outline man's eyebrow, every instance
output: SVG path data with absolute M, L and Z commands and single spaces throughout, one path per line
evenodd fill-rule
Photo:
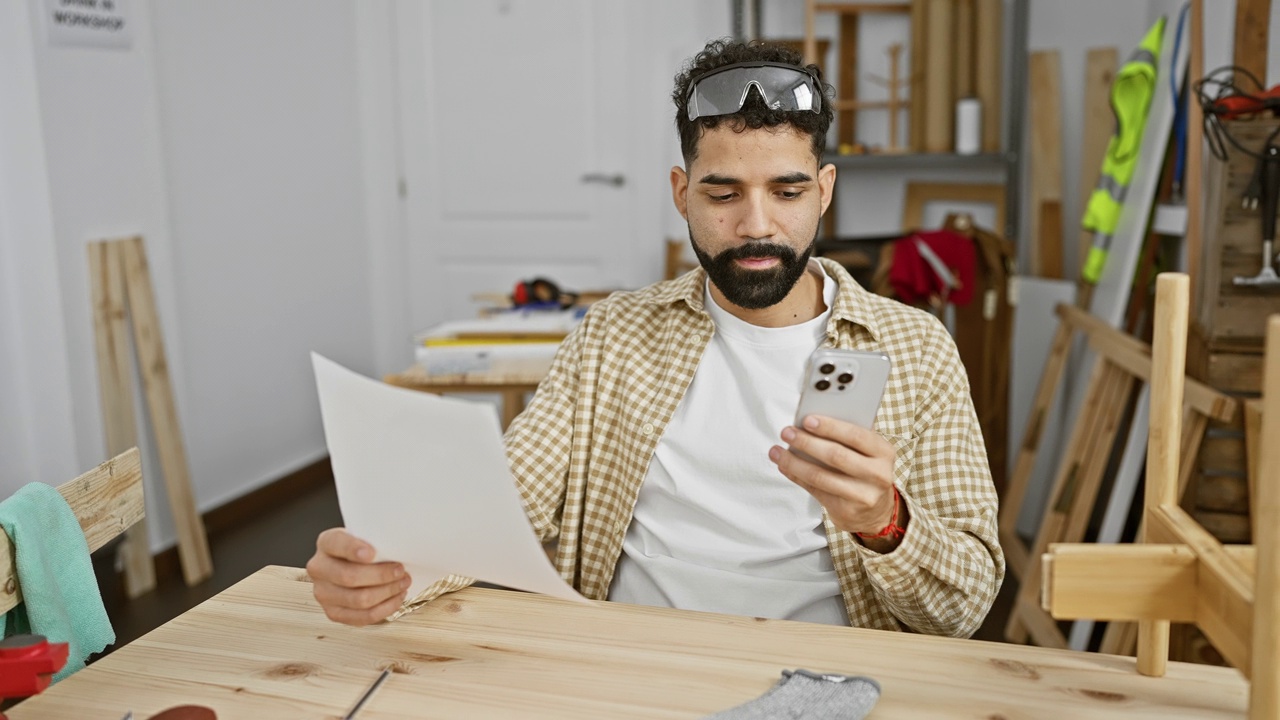
M 770 182 L 773 184 L 784 185 L 792 185 L 812 182 L 813 178 L 809 175 L 805 173 L 797 171 L 772 178 Z
M 780 185 L 792 185 L 813 182 L 813 177 L 806 173 L 797 171 L 771 178 L 769 183 Z M 701 178 L 698 183 L 713 185 L 739 185 L 744 183 L 739 179 L 712 173 Z

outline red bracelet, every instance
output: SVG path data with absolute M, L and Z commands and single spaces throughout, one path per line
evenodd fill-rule
M 893 487 L 893 509 L 891 517 L 888 524 L 878 533 L 874 535 L 870 535 L 862 533 L 854 533 L 858 537 L 865 540 L 883 539 L 887 538 L 896 539 L 900 538 L 904 535 L 904 531 L 898 524 L 898 512 L 900 496 L 896 486 Z

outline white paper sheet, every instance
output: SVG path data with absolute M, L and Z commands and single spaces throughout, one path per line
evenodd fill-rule
M 398 388 L 362 376 L 312 352 L 323 423 L 345 528 L 374 546 L 380 559 L 402 562 L 413 579 L 409 598 L 447 574 L 458 574 L 509 587 L 570 599 L 583 599 L 554 570 L 530 526 L 508 466 L 497 418 L 491 406 Z

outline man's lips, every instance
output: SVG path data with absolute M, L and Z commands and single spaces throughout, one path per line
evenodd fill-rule
M 767 257 L 761 257 L 741 258 L 734 260 L 737 264 L 745 268 L 752 269 L 763 269 L 768 268 L 780 263 L 780 259 L 774 255 Z

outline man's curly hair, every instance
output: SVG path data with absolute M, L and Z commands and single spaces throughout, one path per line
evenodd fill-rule
M 736 132 L 764 127 L 774 127 L 786 124 L 810 136 L 814 155 L 821 162 L 826 144 L 826 135 L 834 116 L 831 102 L 834 97 L 834 88 L 822 81 L 821 71 L 814 65 L 806 66 L 817 76 L 824 100 L 820 112 L 770 110 L 758 92 L 750 92 L 742 108 L 733 114 L 688 119 L 688 99 L 690 86 L 699 77 L 714 69 L 738 62 L 769 61 L 804 67 L 802 57 L 798 52 L 781 45 L 757 40 L 745 43 L 726 38 L 710 41 L 699 54 L 690 60 L 676 77 L 672 97 L 676 107 L 676 124 L 686 166 L 697 157 L 697 144 L 704 130 L 714 128 L 725 122 Z

